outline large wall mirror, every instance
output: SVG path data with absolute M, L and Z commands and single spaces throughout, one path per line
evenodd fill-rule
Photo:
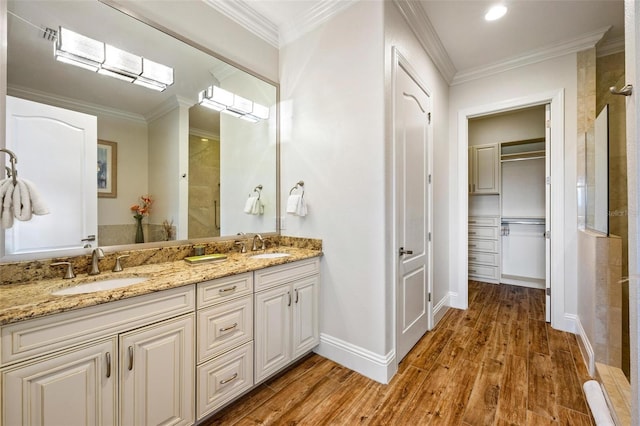
M 131 205 L 142 203 L 140 197 L 150 195 L 153 201 L 148 215 L 143 215 L 144 243 L 231 236 L 240 233 L 277 233 L 278 133 L 278 85 L 221 60 L 209 51 L 185 40 L 181 40 L 131 16 L 111 4 L 96 1 L 11 0 L 7 3 L 7 134 L 5 146 L 16 153 L 18 177 L 34 182 L 51 213 L 25 222 L 18 221 L 4 232 L 4 260 L 85 253 L 88 247 L 134 244 L 137 225 Z M 103 50 L 104 62 L 97 72 L 63 62 L 72 50 L 63 52 L 59 61 L 54 54 L 59 39 L 72 49 L 74 44 L 101 43 L 88 49 Z M 64 128 L 58 141 L 44 119 L 33 119 L 41 108 L 52 108 L 95 119 L 95 131 L 71 124 L 68 136 Z M 130 68 L 134 69 L 142 57 L 143 77 L 132 85 Z M 75 170 L 90 174 L 86 182 L 76 177 L 68 182 L 59 179 Z M 168 78 L 174 80 L 162 92 L 149 87 Z M 78 133 L 95 145 L 68 143 Z M 209 100 L 209 108 L 200 105 L 203 95 Z M 32 107 L 37 112 L 24 119 Z

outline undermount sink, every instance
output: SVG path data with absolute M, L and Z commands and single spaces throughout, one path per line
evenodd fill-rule
M 92 282 L 71 287 L 60 289 L 52 292 L 53 295 L 69 295 L 84 294 L 107 290 L 111 290 L 136 284 L 146 281 L 149 277 L 127 277 L 125 278 L 121 278 L 105 279 Z
M 276 258 L 287 257 L 292 256 L 288 253 L 261 253 L 263 254 L 259 254 L 250 256 L 250 258 L 255 259 L 271 259 Z

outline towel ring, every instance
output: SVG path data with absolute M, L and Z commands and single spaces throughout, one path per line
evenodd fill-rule
M 10 176 L 9 174 L 9 170 L 7 167 L 7 173 L 8 177 L 12 177 L 13 183 L 15 186 L 17 182 L 17 171 L 15 167 L 15 165 L 17 162 L 17 156 L 11 150 L 4 148 L 0 148 L 0 152 L 4 152 L 8 154 L 10 158 L 11 167 Z
M 304 181 L 300 180 L 301 181 L 298 181 L 294 187 L 292 187 L 289 193 L 289 195 L 292 195 L 293 191 L 299 188 L 302 189 L 302 195 L 300 196 L 304 197 Z
M 260 184 L 254 188 L 253 192 L 257 192 L 258 194 L 258 200 L 260 200 L 261 195 L 261 191 L 263 188 L 264 187 Z

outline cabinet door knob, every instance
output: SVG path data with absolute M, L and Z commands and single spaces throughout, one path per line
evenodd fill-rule
M 128 365 L 128 369 L 130 372 L 133 368 L 133 346 L 129 346 L 128 349 L 129 361 Z

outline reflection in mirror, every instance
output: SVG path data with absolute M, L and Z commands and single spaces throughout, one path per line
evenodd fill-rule
M 608 177 L 609 171 L 609 158 L 608 105 L 606 105 L 598 115 L 593 126 L 586 134 L 586 227 L 592 230 L 608 234 L 609 230 L 609 219 L 608 215 L 609 207 L 609 194 L 608 189 L 609 181 Z
M 84 145 L 94 158 L 97 140 L 114 142 L 117 148 L 116 183 L 117 192 L 111 198 L 97 197 L 95 160 L 84 160 L 92 163 L 88 183 L 94 196 L 92 201 L 72 201 L 87 204 L 95 203 L 97 220 L 97 227 L 91 229 L 91 217 L 69 217 L 70 213 L 52 207 L 49 222 L 62 224 L 76 220 L 85 226 L 80 230 L 74 230 L 64 247 L 33 247 L 23 250 L 5 250 L 5 254 L 28 252 L 80 249 L 86 244 L 105 246 L 134 243 L 136 225 L 131 206 L 139 202 L 142 195 L 151 195 L 153 202 L 149 214 L 143 218 L 144 242 L 230 236 L 240 232 L 276 232 L 277 117 L 276 113 L 277 87 L 272 83 L 241 70 L 98 1 L 56 1 L 8 0 L 7 92 L 9 96 L 96 117 L 95 137 Z M 161 64 L 173 68 L 174 82 L 161 92 L 55 60 L 53 46 L 61 27 L 140 57 Z M 240 97 L 269 108 L 268 118 L 254 123 L 198 105 L 199 93 L 211 86 L 218 86 Z M 17 151 L 21 163 L 30 165 L 28 178 L 45 187 L 52 176 L 68 169 L 72 161 L 81 161 L 63 154 L 69 147 L 55 148 L 59 154 L 54 161 L 29 148 L 17 133 L 6 140 L 6 146 Z M 47 200 L 67 201 L 75 196 L 64 181 L 42 193 Z M 262 185 L 259 210 L 244 213 L 257 185 Z M 21 223 L 14 233 L 20 234 L 27 229 L 40 234 L 48 231 L 34 221 Z M 96 235 L 96 241 L 82 242 L 90 235 Z

